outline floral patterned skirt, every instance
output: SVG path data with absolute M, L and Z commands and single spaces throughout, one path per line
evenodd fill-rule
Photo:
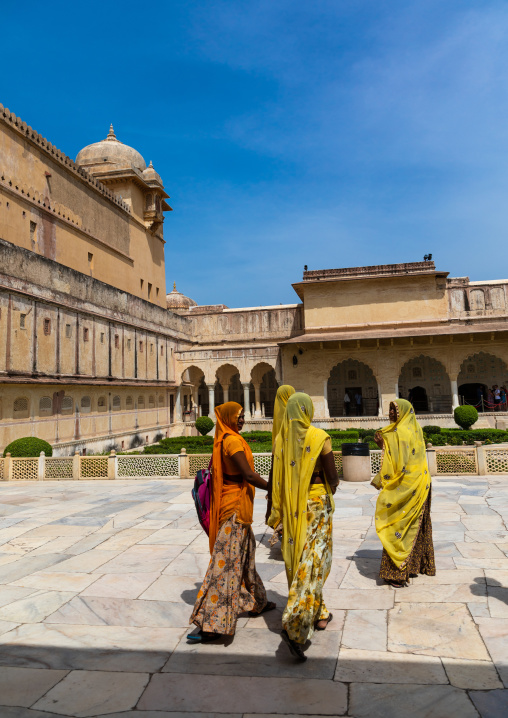
M 219 530 L 207 572 L 197 598 L 190 621 L 204 631 L 233 636 L 235 632 L 238 614 L 245 611 L 261 611 L 267 603 L 265 588 L 255 568 L 255 538 L 251 527 L 236 523 L 236 514 L 223 523 Z
M 404 568 L 397 568 L 389 556 L 385 549 L 383 549 L 380 571 L 380 578 L 390 581 L 400 582 L 404 582 L 408 580 L 410 576 L 415 576 L 419 574 L 425 574 L 431 576 L 435 576 L 436 572 L 433 542 L 432 535 L 432 528 L 430 512 L 431 508 L 431 489 L 424 505 L 419 532 L 408 560 Z
M 307 538 L 297 572 L 290 587 L 288 601 L 282 617 L 282 625 L 291 639 L 298 643 L 303 644 L 313 636 L 315 622 L 328 618 L 329 614 L 323 599 L 323 586 L 330 572 L 332 561 L 332 549 L 333 545 L 332 528 L 333 509 L 329 497 L 325 495 L 316 500 L 309 500 L 307 506 L 309 522 L 307 532 Z

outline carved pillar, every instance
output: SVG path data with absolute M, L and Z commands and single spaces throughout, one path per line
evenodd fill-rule
M 176 391 L 174 411 L 174 422 L 182 422 L 181 399 L 181 386 L 179 386 Z
M 209 396 L 209 414 L 208 414 L 210 418 L 215 419 L 215 384 L 207 384 Z
M 452 400 L 452 413 L 459 405 L 458 385 L 457 380 L 451 380 L 450 382 L 451 386 Z
M 245 418 L 251 419 L 250 404 L 249 405 L 250 398 L 250 383 L 243 383 L 244 397 L 244 406 Z
M 255 395 L 255 407 L 254 416 L 257 418 L 261 418 L 262 414 L 261 410 L 260 393 L 260 383 L 253 383 Z
M 324 416 L 327 420 L 328 419 L 330 418 L 328 400 L 328 380 L 327 378 L 324 382 L 323 394 L 324 406 Z

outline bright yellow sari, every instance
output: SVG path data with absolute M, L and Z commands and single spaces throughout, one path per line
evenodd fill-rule
M 283 520 L 282 549 L 289 585 L 291 585 L 301 558 L 307 535 L 308 520 L 307 507 L 311 479 L 318 458 L 328 437 L 326 432 L 311 425 L 314 409 L 311 398 L 303 393 L 294 393 L 288 400 L 281 429 L 276 438 L 274 454 L 272 501 L 272 511 L 267 524 L 275 528 Z M 326 482 L 324 492 L 321 486 L 320 494 L 327 493 L 334 509 L 334 503 L 330 488 Z
M 394 402 L 396 406 L 398 418 L 395 422 L 380 430 L 384 443 L 381 469 L 372 482 L 375 487 L 381 490 L 377 500 L 375 518 L 376 531 L 386 551 L 397 568 L 404 568 L 417 538 L 424 506 L 428 496 L 431 483 L 431 479 L 428 469 L 425 444 L 422 430 L 416 419 L 413 407 L 408 400 L 399 399 Z

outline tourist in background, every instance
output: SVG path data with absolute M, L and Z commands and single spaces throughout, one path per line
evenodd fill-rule
M 506 386 L 503 385 L 500 390 L 501 396 L 501 400 L 500 409 L 501 411 L 505 411 L 507 410 L 507 406 L 508 396 Z
M 310 397 L 303 393 L 295 393 L 288 400 L 284 422 L 275 442 L 273 476 L 273 503 L 269 525 L 276 526 L 283 523 L 282 548 L 289 589 L 288 601 L 282 617 L 282 638 L 287 644 L 293 656 L 302 661 L 307 660 L 301 648 L 313 634 L 314 630 L 324 630 L 332 617 L 323 600 L 323 587 L 330 571 L 332 559 L 332 520 L 334 508 L 333 496 L 339 481 L 333 457 L 330 437 L 322 430 L 312 426 L 314 407 Z
M 376 530 L 383 545 L 380 573 L 380 577 L 395 587 L 404 587 L 410 576 L 420 574 L 435 575 L 435 564 L 430 513 L 431 503 L 431 477 L 428 469 L 423 432 L 415 416 L 413 406 L 407 400 L 399 399 L 390 404 L 389 412 L 390 424 L 375 434 L 375 442 L 383 449 L 381 470 L 371 482 L 380 492 L 377 500 L 375 518 Z
M 351 399 L 347 390 L 345 391 L 344 400 L 344 413 L 347 417 L 348 416 L 350 415 L 350 411 Z
M 265 588 L 255 568 L 255 538 L 252 528 L 255 487 L 267 490 L 267 482 L 254 470 L 253 455 L 249 446 L 239 433 L 245 423 L 243 407 L 235 402 L 227 402 L 214 409 L 217 418 L 212 459 L 212 487 L 210 511 L 210 531 L 209 536 L 211 559 L 203 584 L 198 594 L 190 622 L 200 627 L 198 633 L 188 635 L 189 641 L 204 642 L 235 633 L 238 614 L 247 610 L 254 616 L 276 608 L 275 604 L 267 601 Z
M 499 387 L 496 383 L 492 388 L 492 391 L 494 399 L 494 411 L 499 411 L 501 402 L 501 392 Z
M 362 396 L 360 391 L 359 391 L 355 393 L 356 412 L 357 416 L 361 416 L 363 415 L 363 411 Z

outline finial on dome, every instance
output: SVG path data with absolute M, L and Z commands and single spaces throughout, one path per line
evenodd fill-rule
M 113 124 L 111 122 L 110 127 L 110 128 L 106 139 L 111 140 L 115 140 L 117 139 L 113 128 Z
M 152 168 L 153 170 L 153 165 L 151 160 L 150 159 L 149 168 Z
M 173 290 L 173 291 L 177 291 L 176 288 L 176 281 L 174 281 Z

